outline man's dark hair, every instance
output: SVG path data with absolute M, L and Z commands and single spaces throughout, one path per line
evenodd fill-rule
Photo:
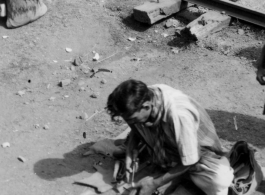
M 151 99 L 153 94 L 148 88 L 146 84 L 141 81 L 131 79 L 123 82 L 116 87 L 113 92 L 109 95 L 106 108 L 111 117 L 111 119 L 115 121 L 115 117 L 123 115 L 126 116 L 130 116 L 137 111 L 141 110 L 142 104 L 146 101 L 152 100 Z

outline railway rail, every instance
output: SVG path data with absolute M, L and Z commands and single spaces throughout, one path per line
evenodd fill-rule
M 184 0 L 187 2 L 194 4 L 201 5 L 201 6 L 209 8 L 220 11 L 224 11 L 229 15 L 236 18 L 255 24 L 262 27 L 265 27 L 265 13 L 259 12 L 237 4 L 233 2 L 226 0 Z

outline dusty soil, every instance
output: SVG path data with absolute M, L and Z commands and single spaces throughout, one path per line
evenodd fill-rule
M 109 93 L 122 81 L 130 78 L 139 79 L 149 84 L 164 83 L 182 90 L 202 103 L 209 113 L 225 146 L 230 147 L 235 141 L 244 140 L 255 146 L 259 151 L 259 161 L 265 168 L 265 118 L 262 114 L 265 97 L 264 88 L 258 84 L 255 78 L 255 62 L 259 55 L 264 41 L 264 29 L 235 20 L 231 26 L 210 36 L 202 41 L 194 41 L 185 34 L 177 35 L 174 28 L 165 29 L 166 19 L 150 27 L 135 21 L 131 15 L 133 7 L 140 4 L 144 0 L 111 0 L 107 1 L 87 0 L 46 0 L 49 11 L 43 18 L 20 28 L 10 30 L 5 27 L 5 20 L 1 18 L 0 36 L 10 36 L 0 40 L 1 47 L 0 60 L 0 130 L 1 134 L 0 143 L 9 142 L 11 146 L 7 148 L 0 148 L 0 187 L 1 195 L 48 195 L 82 194 L 87 188 L 72 183 L 86 177 L 88 173 L 94 172 L 92 164 L 100 160 L 103 164 L 109 160 L 100 156 L 82 157 L 82 153 L 93 143 L 100 139 L 114 137 L 126 128 L 126 124 L 113 124 L 103 110 Z M 82 56 L 84 64 L 80 66 L 73 66 L 72 62 L 77 56 Z M 99 72 L 94 75 L 89 70 L 94 68 L 104 68 L 113 72 Z M 62 87 L 57 84 L 63 79 L 70 79 L 71 83 Z M 93 62 L 93 50 L 100 54 L 99 62 Z M 184 27 L 188 20 L 175 16 Z M 264 194 L 264 183 L 256 194 Z M 238 35 L 238 29 L 244 29 L 244 35 Z M 136 41 L 129 41 L 128 37 L 137 37 Z M 73 52 L 67 53 L 64 48 L 71 48 Z M 18 161 L 19 156 L 25 158 L 25 162 Z M 161 33 L 167 33 L 172 36 L 164 37 Z M 235 119 L 239 128 L 235 130 Z M 179 51 L 172 53 L 172 48 Z M 24 95 L 17 95 L 20 90 Z

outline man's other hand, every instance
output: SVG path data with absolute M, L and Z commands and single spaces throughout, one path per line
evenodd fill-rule
M 257 78 L 257 80 L 261 85 L 265 85 L 265 79 L 264 81 L 265 77 L 265 69 L 261 68 L 258 68 L 257 75 L 256 80 Z

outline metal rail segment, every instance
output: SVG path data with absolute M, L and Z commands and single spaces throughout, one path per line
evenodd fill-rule
M 201 5 L 201 6 L 210 8 L 215 10 L 224 11 L 229 15 L 243 20 L 260 26 L 265 27 L 265 13 L 264 13 L 250 9 L 248 8 L 226 0 L 184 0 L 190 3 Z

